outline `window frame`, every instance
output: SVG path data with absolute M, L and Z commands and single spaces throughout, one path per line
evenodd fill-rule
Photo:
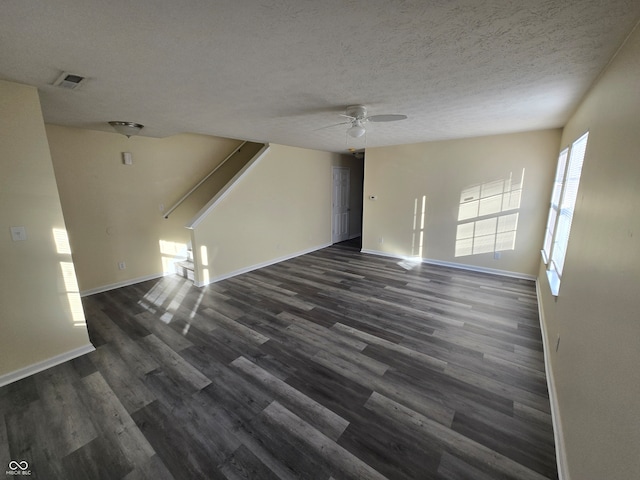
M 589 130 L 575 140 L 572 144 L 561 151 L 558 157 L 558 162 L 545 233 L 541 252 L 552 294 L 558 297 L 569 242 L 572 223 L 576 205 L 584 161 L 588 144 Z

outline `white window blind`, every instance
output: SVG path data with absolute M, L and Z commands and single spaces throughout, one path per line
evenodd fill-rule
M 551 263 L 550 267 L 556 272 L 559 278 L 561 277 L 564 265 L 572 222 L 577 196 L 579 184 L 588 138 L 588 132 L 573 143 L 569 155 L 569 159 L 560 201 L 560 208 L 557 214 L 557 224 L 555 230 L 555 237 L 550 257 Z
M 555 230 L 558 217 L 561 196 L 564 183 L 566 164 L 568 153 L 568 148 L 565 148 L 559 155 L 555 179 L 551 200 L 549 215 L 548 219 L 543 248 L 545 263 L 548 263 L 550 257 L 553 237 Z

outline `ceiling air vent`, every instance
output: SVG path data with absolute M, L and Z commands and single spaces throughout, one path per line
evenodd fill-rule
M 87 77 L 85 77 L 67 72 L 63 72 L 53 84 L 55 86 L 63 88 L 72 90 L 76 89 L 84 83 Z

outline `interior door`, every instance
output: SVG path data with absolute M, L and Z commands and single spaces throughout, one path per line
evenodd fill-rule
M 332 242 L 335 243 L 349 239 L 349 218 L 350 214 L 349 201 L 350 172 L 349 168 L 341 167 L 333 167 L 333 196 L 332 219 Z

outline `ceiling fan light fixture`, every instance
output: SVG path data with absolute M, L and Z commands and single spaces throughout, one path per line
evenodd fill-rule
M 360 121 L 356 121 L 347 131 L 348 135 L 354 138 L 358 138 L 364 135 L 366 131 L 365 127 L 362 125 Z
M 130 138 L 130 137 L 138 134 L 144 126 L 140 124 L 131 122 L 115 121 L 109 121 L 108 123 L 113 127 L 116 132 L 124 135 Z
M 345 114 L 340 114 L 341 117 L 345 117 L 349 120 L 335 124 L 322 127 L 317 130 L 343 125 L 350 125 L 346 132 L 351 138 L 359 138 L 366 134 L 365 124 L 369 122 L 390 122 L 407 119 L 407 116 L 402 114 L 390 114 L 368 115 L 366 107 L 362 105 L 351 105 L 346 108 Z

